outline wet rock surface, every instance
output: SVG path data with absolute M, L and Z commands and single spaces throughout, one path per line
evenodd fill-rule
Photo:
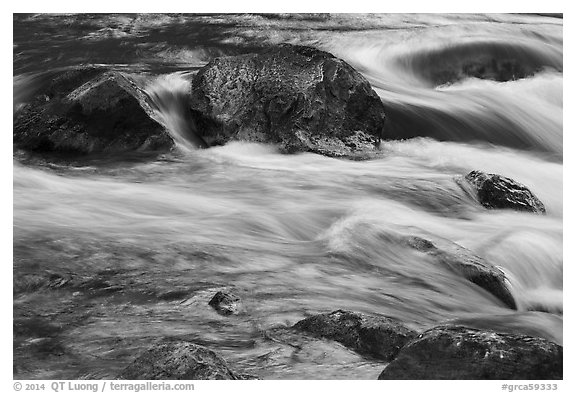
M 337 341 L 349 348 L 363 354 L 368 354 L 374 357 L 388 361 L 394 358 L 402 346 L 415 336 L 416 332 L 408 328 L 401 323 L 393 319 L 381 316 L 372 316 L 348 311 L 338 310 L 330 313 L 319 314 L 300 321 L 294 325 L 295 329 L 307 332 L 315 336 Z
M 515 310 L 517 306 L 513 296 L 508 286 L 505 275 L 502 271 L 471 251 L 454 243 L 446 241 L 442 241 L 439 248 L 431 241 L 415 236 L 406 238 L 406 243 L 411 247 L 419 251 L 429 255 L 452 271 L 489 292 L 501 301 L 508 307 Z
M 530 380 L 539 379 L 546 380 L 563 378 L 563 347 L 541 338 L 537 338 L 523 335 L 498 333 L 491 331 L 479 330 L 458 326 L 439 326 L 424 332 L 401 349 L 397 357 L 380 374 L 379 379 L 384 380 L 407 379 L 525 379 Z
M 482 314 L 464 318 L 458 318 L 444 322 L 443 325 L 451 325 L 465 327 L 480 330 L 488 330 L 500 333 L 517 334 L 543 338 L 559 345 L 563 346 L 563 318 L 554 314 L 531 311 L 519 311 L 514 313 L 498 314 Z
M 134 362 L 124 369 L 117 379 L 140 380 L 221 380 L 256 379 L 249 375 L 237 374 L 230 370 L 225 360 L 214 352 L 202 346 L 190 342 L 174 339 L 164 339 L 137 357 Z
M 173 140 L 159 123 L 151 118 L 152 114 L 144 94 L 130 79 L 127 75 L 116 71 L 109 71 L 94 67 L 87 67 L 58 73 L 32 100 L 18 111 L 14 119 L 13 140 L 17 147 L 27 150 L 43 152 L 66 152 L 83 154 L 105 152 L 148 151 L 168 151 L 173 145 Z
M 210 144 L 222 144 L 230 140 L 238 140 L 279 144 L 285 153 L 311 151 L 330 156 L 361 156 L 374 151 L 382 135 L 385 117 L 383 104 L 366 79 L 345 62 L 326 52 L 307 47 L 284 44 L 267 50 L 262 53 L 216 58 L 200 70 L 193 80 L 190 104 L 199 135 Z
M 509 178 L 495 174 L 490 174 L 478 171 L 472 171 L 465 176 L 465 180 L 471 185 L 476 193 L 479 202 L 485 207 L 491 209 L 511 209 L 519 211 L 524 211 L 542 214 L 547 213 L 544 204 L 525 186 Z
M 230 293 L 219 291 L 211 299 L 208 304 L 217 311 L 220 315 L 236 315 L 240 313 L 241 307 L 241 301 L 240 297 Z

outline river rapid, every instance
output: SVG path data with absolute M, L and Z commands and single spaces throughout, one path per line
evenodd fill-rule
M 131 73 L 153 102 L 156 116 L 178 143 L 173 152 L 153 157 L 133 154 L 76 159 L 60 156 L 40 156 L 15 149 L 13 170 L 14 322 L 14 377 L 18 379 L 47 379 L 112 378 L 157 337 L 186 336 L 220 353 L 235 369 L 269 379 L 375 379 L 386 365 L 380 361 L 359 356 L 336 343 L 293 336 L 293 346 L 270 338 L 275 327 L 290 326 L 308 315 L 340 309 L 393 316 L 419 331 L 456 318 L 471 326 L 537 335 L 562 344 L 563 282 L 563 130 L 563 19 L 533 15 L 274 15 L 16 15 L 14 19 L 14 113 L 58 70 L 82 64 L 100 64 Z M 318 47 L 346 60 L 368 79 L 388 110 L 388 128 L 378 156 L 365 162 L 336 159 L 308 153 L 283 156 L 274 146 L 237 142 L 204 150 L 186 122 L 187 99 L 193 74 L 212 57 L 258 51 L 266 46 L 285 42 Z M 510 310 L 492 295 L 406 246 L 401 237 L 410 235 L 456 242 L 505 271 L 519 310 Z M 524 184 L 546 205 L 547 215 L 484 209 L 461 188 L 458 181 L 471 170 L 502 174 Z M 244 312 L 239 316 L 222 317 L 206 304 L 217 290 L 233 291 L 243 299 Z M 54 285 L 54 277 L 75 277 L 91 285 L 74 287 Z

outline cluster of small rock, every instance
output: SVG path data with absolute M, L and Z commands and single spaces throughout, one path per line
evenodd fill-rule
M 343 310 L 339 310 L 329 313 L 314 315 L 298 322 L 291 329 L 320 339 L 333 340 L 358 353 L 388 363 L 377 378 L 382 380 L 449 379 L 531 379 L 546 380 L 563 378 L 563 347 L 543 338 L 478 329 L 456 325 L 440 325 L 419 333 L 393 318 L 377 315 L 369 315 Z M 211 350 L 191 342 L 166 337 L 142 353 L 119 375 L 118 379 L 231 379 L 259 379 L 255 376 L 238 373 L 230 369 L 225 360 Z M 220 292 L 209 303 L 218 311 L 229 309 L 233 303 L 235 309 L 240 298 Z
M 563 379 L 563 347 L 543 338 L 478 329 L 458 324 L 447 324 L 433 327 L 420 333 L 396 319 L 381 315 L 370 315 L 344 310 L 314 315 L 297 322 L 291 329 L 320 339 L 333 340 L 361 355 L 388 363 L 377 379 L 392 379 Z M 237 373 L 231 370 L 225 361 L 211 350 L 193 343 L 176 339 L 164 339 L 145 351 L 118 376 L 122 379 L 259 379 L 254 376 Z M 440 248 L 430 241 L 419 237 L 405 237 L 406 244 L 418 251 L 426 253 L 443 265 L 490 293 L 506 307 L 516 310 L 516 304 L 502 272 L 481 258 L 457 244 L 446 242 Z M 242 302 L 239 296 L 219 290 L 208 303 L 215 311 L 224 316 L 238 315 L 243 311 Z

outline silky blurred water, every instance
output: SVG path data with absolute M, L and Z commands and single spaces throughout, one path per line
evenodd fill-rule
M 105 64 L 127 72 L 149 95 L 158 119 L 179 144 L 173 152 L 154 158 L 133 155 L 79 159 L 35 156 L 17 149 L 14 162 L 14 320 L 37 318 L 57 326 L 62 348 L 60 356 L 37 352 L 33 339 L 15 340 L 15 375 L 19 378 L 111 378 L 156 337 L 184 335 L 219 352 L 237 369 L 268 379 L 375 379 L 385 364 L 364 358 L 334 343 L 297 336 L 271 340 L 275 328 L 289 326 L 310 314 L 341 309 L 392 316 L 419 330 L 458 318 L 469 325 L 537 335 L 562 343 L 563 202 L 562 197 L 562 19 L 525 15 L 335 15 L 331 17 L 267 17 L 251 15 L 199 16 L 19 16 L 15 17 L 14 111 L 48 80 L 50 71 L 80 64 Z M 186 120 L 186 103 L 192 74 L 213 56 L 246 52 L 281 42 L 306 44 L 328 50 L 352 64 L 370 80 L 389 112 L 387 135 L 401 140 L 384 141 L 376 158 L 366 161 L 348 161 L 311 154 L 282 155 L 272 146 L 236 142 L 203 150 Z M 519 310 L 509 310 L 495 297 L 404 244 L 403 237 L 414 235 L 437 241 L 449 240 L 469 249 L 505 271 Z M 546 215 L 484 209 L 460 187 L 458 181 L 472 169 L 509 176 L 530 188 L 546 206 Z M 30 276 L 40 281 L 51 274 L 71 274 L 84 277 L 103 276 L 121 290 L 96 293 L 29 286 Z M 462 64 L 473 62 L 491 65 L 512 59 L 525 74 L 502 81 L 486 70 L 483 79 L 462 74 Z M 238 316 L 220 317 L 206 303 L 220 289 L 236 292 L 243 300 L 245 312 Z M 60 33 L 46 38 L 46 30 Z M 300 343 L 299 349 L 284 342 Z M 165 295 L 180 291 L 183 296 Z

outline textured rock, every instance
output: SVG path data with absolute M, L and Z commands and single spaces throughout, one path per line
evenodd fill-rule
M 193 80 L 190 103 L 197 130 L 201 137 L 211 144 L 221 144 L 231 140 L 239 140 L 279 144 L 285 152 L 311 151 L 331 156 L 358 156 L 374 151 L 382 133 L 385 117 L 383 104 L 366 79 L 345 62 L 328 53 L 312 48 L 285 44 L 258 54 L 216 58 L 200 70 Z
M 473 187 L 476 192 L 478 200 L 481 204 L 487 208 L 498 209 L 510 209 L 545 214 L 546 210 L 542 202 L 525 186 L 509 178 L 494 174 L 489 174 L 478 171 L 473 171 L 465 176 L 465 180 Z
M 83 153 L 127 151 L 145 151 L 168 150 L 173 146 L 173 140 L 159 123 L 151 118 L 151 110 L 146 103 L 144 94 L 123 73 L 90 67 L 63 72 L 55 76 L 49 84 L 29 103 L 19 110 L 14 120 L 13 139 L 16 146 L 27 150 Z
M 223 315 L 227 315 L 238 314 L 240 311 L 241 303 L 240 305 L 241 300 L 238 296 L 220 291 L 213 296 L 213 297 L 208 304 L 212 307 L 219 313 Z
M 441 249 L 437 247 L 431 241 L 418 237 L 408 237 L 406 240 L 408 245 L 417 250 L 432 256 L 446 267 L 487 291 L 503 302 L 508 307 L 512 309 L 517 309 L 516 303 L 508 287 L 506 278 L 503 272 L 469 250 L 454 243 L 446 241 L 442 242 Z
M 131 364 L 121 372 L 117 379 L 142 380 L 221 380 L 254 379 L 254 377 L 243 375 L 239 375 L 230 370 L 226 362 L 218 355 L 205 347 L 185 341 L 169 339 L 165 339 L 144 352 Z
M 311 333 L 312 335 L 337 341 L 345 346 L 362 354 L 369 354 L 377 358 L 389 361 L 394 358 L 402 346 L 415 336 L 415 332 L 393 319 L 381 316 L 371 316 L 343 310 L 338 310 L 333 312 L 309 317 L 295 324 L 293 328 Z
M 563 347 L 541 338 L 519 335 L 498 333 L 491 331 L 484 331 L 458 326 L 439 326 L 424 332 L 401 349 L 397 357 L 384 369 L 378 378 L 387 380 L 402 379 L 529 379 L 562 379 L 563 371 Z

